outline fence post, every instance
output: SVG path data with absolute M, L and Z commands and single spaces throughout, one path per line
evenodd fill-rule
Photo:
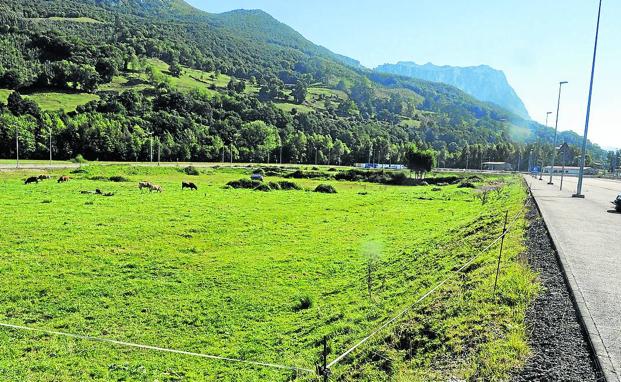
M 331 373 L 330 370 L 327 365 L 328 348 L 327 345 L 327 337 L 324 336 L 323 341 L 322 361 L 320 365 L 317 365 L 317 372 L 318 376 L 322 377 L 323 382 L 327 382 L 329 381 L 329 377 Z
M 498 278 L 500 270 L 502 254 L 503 251 L 504 241 L 507 232 L 508 216 L 508 211 L 507 209 L 505 216 L 503 231 L 502 233 L 500 249 L 498 259 L 494 287 L 493 293 L 495 297 L 496 291 Z

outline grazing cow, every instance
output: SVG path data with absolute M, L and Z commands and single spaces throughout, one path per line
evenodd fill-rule
M 138 187 L 141 191 L 146 188 L 147 189 L 151 189 L 152 184 L 150 182 L 144 181 L 139 183 Z
M 49 175 L 42 174 L 37 177 L 39 181 L 44 180 L 52 179 L 51 178 L 51 176 Z
M 149 188 L 150 193 L 151 192 L 154 191 L 162 193 L 162 187 L 158 185 L 154 184 L 151 184 Z
M 67 182 L 71 179 L 67 176 L 64 175 L 60 177 L 57 181 L 57 183 L 62 183 Z
M 38 183 L 39 179 L 40 178 L 36 177 L 32 176 L 34 177 L 30 177 L 25 180 L 25 183 L 26 185 L 32 183 Z
M 195 183 L 191 182 L 182 181 L 182 190 L 183 190 L 187 188 L 191 190 L 198 190 L 198 188 Z

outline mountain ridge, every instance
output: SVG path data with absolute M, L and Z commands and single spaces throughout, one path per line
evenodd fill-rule
M 441 66 L 428 63 L 421 65 L 411 61 L 400 61 L 395 64 L 385 64 L 378 66 L 374 70 L 380 72 L 406 76 L 436 82 L 445 83 L 456 87 L 482 101 L 494 103 L 525 119 L 530 120 L 530 116 L 524 104 L 510 84 L 504 72 L 487 65 L 483 65 L 462 67 L 446 65 Z

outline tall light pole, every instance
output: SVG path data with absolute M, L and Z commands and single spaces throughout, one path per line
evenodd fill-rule
M 153 160 L 153 133 L 150 133 L 150 161 L 152 164 Z
M 602 5 L 602 0 L 600 0 L 599 3 L 596 31 L 591 75 L 587 108 L 585 127 L 584 136 L 583 135 L 582 153 L 580 162 L 579 179 L 578 178 L 577 192 L 572 197 L 584 198 L 582 191 L 584 172 L 586 157 L 587 139 L 589 127 L 590 116 L 593 87 L 597 52 Z
M 559 83 L 559 91 L 556 116 L 555 130 L 552 157 L 550 173 L 550 179 L 548 184 L 553 185 L 553 178 L 554 168 L 556 156 L 556 150 L 557 140 L 558 128 L 559 116 L 561 96 L 562 86 L 568 83 L 567 81 L 563 81 Z

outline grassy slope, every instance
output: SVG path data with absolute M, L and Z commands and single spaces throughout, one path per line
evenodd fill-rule
M 231 79 L 228 75 L 202 71 L 184 67 L 181 76 L 177 78 L 169 75 L 168 70 L 169 65 L 159 59 L 147 59 L 146 64 L 151 65 L 161 72 L 172 87 L 185 92 L 198 90 L 212 96 L 220 92 L 224 92 Z M 30 92 L 26 96 L 37 102 L 42 109 L 46 111 L 63 110 L 67 113 L 73 111 L 79 106 L 99 98 L 96 94 L 63 92 L 47 90 Z M 328 98 L 337 106 L 339 101 L 348 98 L 347 93 L 340 91 L 318 86 L 309 88 L 305 104 L 300 105 L 293 103 L 292 97 L 288 95 L 290 99 L 286 102 L 275 102 L 276 107 L 288 112 L 295 108 L 298 112 L 305 113 L 325 109 L 324 101 L 320 97 Z M 110 91 L 121 92 L 129 90 L 141 91 L 152 87 L 145 73 L 139 72 L 134 73 L 122 73 L 114 77 L 111 83 L 101 85 L 97 91 Z M 5 103 L 9 94 L 13 91 L 6 89 L 0 89 L 0 102 Z M 255 85 L 249 84 L 245 87 L 247 93 L 259 93 L 259 88 Z
M 470 255 L 473 246 L 499 232 L 499 205 L 507 205 L 514 214 L 525 194 L 517 184 L 510 186 L 504 196 L 482 208 L 470 192 L 450 186 L 434 193 L 430 187 L 410 188 L 333 181 L 339 194 L 327 195 L 298 191 L 265 193 L 223 189 L 222 184 L 245 175 L 238 170 L 217 170 L 194 179 L 201 191 L 181 193 L 178 183 L 188 177 L 174 169 L 119 167 L 95 167 L 66 184 L 46 183 L 28 186 L 21 184 L 28 172 L 0 173 L 1 223 L 0 285 L 7 293 L 0 295 L 0 321 L 214 354 L 303 366 L 313 369 L 321 337 L 330 334 L 333 354 L 344 350 Z M 174 355 L 166 355 L 44 335 L 0 330 L 0 374 L 11 380 L 127 380 L 285 380 L 289 373 L 244 367 Z M 516 296 L 497 307 L 489 295 L 490 269 L 495 268 L 495 251 L 490 251 L 470 286 L 479 302 L 460 316 L 439 317 L 438 325 L 462 324 L 446 334 L 453 344 L 468 336 L 489 335 L 489 359 L 468 359 L 461 373 L 489 362 L 489 375 L 500 376 L 523 357 L 524 338 L 522 316 L 532 286 L 520 283 L 532 277 L 524 267 L 514 263 L 501 280 L 502 295 Z M 415 373 L 427 373 L 434 350 L 418 355 L 419 364 L 395 365 L 397 380 L 415 380 Z M 377 254 L 379 263 L 372 301 L 367 296 L 365 253 Z M 335 370 L 349 380 L 359 380 L 356 370 L 376 381 L 376 370 L 358 362 L 354 368 L 340 367 Z M 145 178 L 164 185 L 164 194 L 140 193 L 134 186 Z M 85 179 L 96 174 L 129 176 L 131 183 L 112 183 Z M 446 248 L 452 238 L 480 225 L 481 229 L 458 247 Z M 507 258 L 515 259 L 521 248 L 519 233 L 507 241 Z M 117 193 L 111 198 L 82 195 L 78 191 L 99 188 Z M 309 310 L 293 311 L 300 297 L 310 297 L 314 304 Z M 449 305 L 463 302 L 462 294 L 448 295 Z M 300 181 L 306 188 L 313 188 L 319 181 Z

